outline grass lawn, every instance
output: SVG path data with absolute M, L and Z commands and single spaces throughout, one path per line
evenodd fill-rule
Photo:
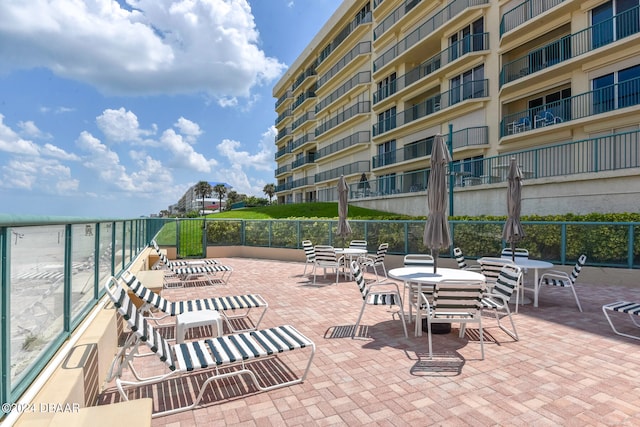
M 338 217 L 338 208 L 336 202 L 317 202 L 313 203 L 307 203 L 276 205 L 261 207 L 244 208 L 207 215 L 207 218 L 258 219 L 264 219 L 325 218 L 332 219 Z M 416 219 L 413 217 L 349 205 L 348 214 L 349 219 L 361 219 L 365 220 L 386 219 Z

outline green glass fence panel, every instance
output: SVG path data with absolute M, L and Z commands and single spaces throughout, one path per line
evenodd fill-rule
M 567 233 L 566 264 L 574 263 L 582 253 L 586 254 L 589 263 L 599 265 L 624 265 L 628 259 L 628 249 L 629 245 L 627 225 L 605 224 L 598 224 L 590 223 L 588 224 L 567 224 Z
M 245 221 L 245 244 L 252 246 L 269 246 L 270 240 L 270 229 L 268 221 Z
M 330 229 L 330 221 L 302 221 L 300 227 L 300 235 L 301 240 L 311 240 L 314 245 L 326 245 L 330 244 L 330 237 L 329 233 Z
M 389 243 L 388 253 L 403 253 L 405 246 L 404 222 L 396 222 L 386 221 L 384 222 L 367 222 L 367 239 L 370 252 L 375 252 L 379 244 L 384 243 Z
M 10 348 L 11 360 L 10 373 L 11 389 L 15 388 L 24 376 L 29 375 L 31 368 L 42 354 L 46 352 L 56 337 L 63 333 L 64 279 L 65 225 L 50 225 L 46 226 L 20 227 L 12 229 L 11 254 L 10 260 L 11 268 L 10 291 L 11 295 L 10 312 L 11 335 Z
M 188 219 L 179 221 L 179 233 L 178 231 L 179 241 L 178 250 L 177 254 L 178 258 L 182 258 L 203 257 L 202 229 L 205 223 L 204 219 Z
M 545 224 L 543 223 L 529 224 L 524 223 L 523 227 L 526 237 L 519 243 L 515 246 L 526 248 L 529 252 L 530 258 L 542 259 L 558 263 L 561 259 L 561 224 Z
M 207 221 L 207 241 L 209 245 L 217 246 L 234 245 L 241 245 L 243 241 L 243 225 L 241 221 L 228 220 L 221 221 L 216 219 L 216 221 Z
M 494 256 L 500 253 L 502 246 L 502 232 L 503 224 L 498 222 L 488 222 L 480 223 L 468 221 L 470 222 L 457 222 L 453 224 L 453 246 L 462 248 L 465 257 L 474 258 L 479 258 L 485 256 Z
M 271 247 L 288 248 L 298 248 L 299 244 L 297 236 L 298 225 L 298 221 L 273 221 L 271 225 Z
M 88 305 L 94 297 L 93 286 L 95 279 L 95 236 L 96 224 L 74 224 L 72 227 L 72 237 L 71 248 L 72 252 L 71 269 L 71 319 L 75 319 Z

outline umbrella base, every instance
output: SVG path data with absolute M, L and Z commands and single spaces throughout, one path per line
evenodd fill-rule
M 431 329 L 432 334 L 447 334 L 451 332 L 451 324 L 447 323 L 436 323 L 432 324 Z M 428 327 L 426 319 L 422 319 L 422 327 L 423 331 L 426 331 Z

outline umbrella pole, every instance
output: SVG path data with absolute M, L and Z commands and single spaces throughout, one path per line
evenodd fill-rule
M 511 244 L 512 258 L 512 262 L 515 263 L 515 242 L 512 241 Z
M 437 271 L 437 262 L 438 256 L 437 258 L 438 253 L 436 250 L 435 255 L 434 257 L 434 251 L 435 250 L 431 249 L 431 256 L 433 257 L 434 261 L 434 275 Z

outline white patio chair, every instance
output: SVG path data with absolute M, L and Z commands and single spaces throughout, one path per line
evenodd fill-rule
M 554 286 L 571 289 L 580 312 L 583 311 L 577 294 L 574 286 L 578 276 L 587 259 L 585 254 L 582 254 L 579 258 L 570 274 L 557 270 L 549 270 L 540 277 L 538 285 L 539 286 L 538 293 L 539 293 L 543 285 Z
M 340 270 L 344 263 L 343 264 L 344 257 L 338 258 L 333 246 L 325 245 L 315 245 L 315 260 L 313 270 L 314 279 L 313 283 L 316 284 L 317 269 L 322 267 L 325 278 L 327 269 L 333 269 L 336 273 L 336 280 L 335 284 L 337 285 L 339 281 Z
M 471 265 L 467 264 L 465 257 L 461 249 L 462 248 L 457 247 L 455 248 L 454 249 L 454 256 L 458 265 L 460 269 L 472 271 L 476 271 L 480 272 L 481 268 L 479 264 Z
M 482 307 L 483 311 L 488 310 L 493 310 L 497 320 L 498 326 L 515 340 L 519 340 L 515 325 L 508 304 L 513 293 L 520 282 L 522 273 L 520 267 L 510 264 L 504 264 L 496 281 L 491 288 L 487 290 L 482 299 Z M 500 319 L 500 314 L 507 314 L 511 323 L 512 329 L 510 330 L 502 325 Z
M 365 240 L 352 240 L 351 242 L 350 240 L 349 247 L 351 248 L 362 249 L 367 250 L 367 241 Z
M 367 286 L 363 275 L 359 265 L 356 261 L 352 261 L 350 266 L 352 275 L 353 275 L 363 297 L 363 302 L 361 310 L 353 331 L 352 339 L 358 330 L 366 305 L 374 305 L 399 306 L 399 314 L 402 324 L 405 338 L 408 337 L 403 309 L 403 305 L 397 284 L 390 281 L 372 283 Z M 381 290 L 373 290 L 376 289 L 381 288 Z
M 404 267 L 434 267 L 434 258 L 428 254 L 406 254 L 403 259 L 403 263 Z M 404 282 L 403 299 L 408 292 L 409 298 L 409 315 L 411 319 L 413 307 L 419 310 L 420 302 L 420 298 L 412 292 L 414 288 L 411 284 L 411 282 Z M 431 291 L 429 287 L 425 287 L 422 292 L 431 296 Z
M 375 256 L 363 256 L 359 257 L 357 261 L 360 265 L 363 270 L 368 267 L 372 268 L 376 276 L 376 280 L 379 281 L 379 277 L 377 267 L 381 266 L 384 273 L 385 279 L 388 279 L 386 268 L 384 264 L 384 260 L 388 249 L 388 243 L 383 243 L 379 245 Z
M 617 301 L 617 302 L 606 304 L 602 306 L 602 310 L 609 324 L 614 332 L 619 335 L 633 339 L 640 340 L 640 336 L 618 331 L 615 326 L 610 316 L 610 314 L 615 312 L 628 314 L 633 324 L 636 327 L 640 328 L 640 322 L 636 319 L 640 314 L 640 303 L 629 301 Z
M 425 308 L 425 315 L 427 322 L 429 353 L 429 357 L 433 359 L 432 344 L 432 324 L 437 323 L 460 323 L 459 337 L 463 338 L 467 323 L 478 323 L 481 352 L 481 359 L 484 360 L 484 352 L 482 322 L 481 312 L 482 308 L 481 300 L 485 290 L 485 284 L 481 281 L 470 281 L 444 280 L 435 285 L 431 303 L 425 295 L 421 295 L 422 303 Z
M 306 270 L 308 265 L 311 264 L 313 265 L 315 261 L 315 249 L 313 243 L 309 240 L 306 240 L 302 241 L 303 251 L 304 249 L 306 259 L 303 274 L 304 275 L 306 274 Z
M 498 279 L 504 265 L 517 266 L 511 260 L 510 258 L 485 257 L 478 259 L 478 263 L 481 267 L 481 272 L 486 278 L 487 287 L 490 288 L 494 286 Z M 521 302 L 520 297 L 520 292 L 522 291 L 524 297 L 524 288 L 522 275 L 520 275 L 520 279 L 518 284 L 516 287 L 516 314 L 518 311 L 518 306 Z

